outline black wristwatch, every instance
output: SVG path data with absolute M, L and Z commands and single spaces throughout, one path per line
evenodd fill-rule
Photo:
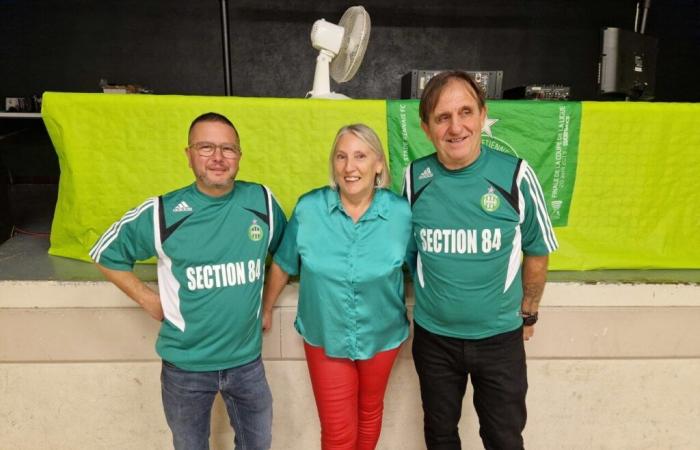
M 523 320 L 523 325 L 526 326 L 531 326 L 537 323 L 538 319 L 538 312 L 531 313 L 527 313 L 523 311 L 522 310 L 520 314 Z

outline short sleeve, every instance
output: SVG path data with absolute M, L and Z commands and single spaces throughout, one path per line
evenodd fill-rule
M 154 243 L 154 223 L 153 219 L 158 198 L 151 198 L 136 208 L 129 211 L 118 221 L 113 224 L 100 238 L 95 244 L 89 253 L 93 261 L 110 269 L 126 271 L 132 270 L 136 261 L 145 260 L 156 255 L 156 251 Z
M 288 275 L 298 275 L 300 264 L 300 256 L 298 250 L 297 240 L 298 226 L 297 213 L 296 208 L 286 226 L 286 227 L 279 246 L 277 248 L 273 259 Z
M 405 197 L 410 206 L 412 203 L 412 191 L 411 180 L 412 182 L 411 176 L 413 163 L 411 163 L 404 169 L 403 183 L 402 187 L 401 196 Z
M 546 207 L 546 203 L 544 197 L 540 184 L 532 168 L 524 161 L 522 167 L 523 175 L 520 190 L 524 200 L 524 219 L 522 225 L 522 248 L 524 253 L 528 255 L 546 255 L 557 249 L 558 245 Z
M 270 243 L 268 250 L 271 254 L 275 254 L 280 244 L 287 225 L 287 219 L 281 207 L 273 195 L 271 195 L 272 201 L 272 208 L 273 222 L 275 225 L 273 228 Z

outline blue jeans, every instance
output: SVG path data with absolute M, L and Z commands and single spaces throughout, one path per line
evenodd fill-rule
M 479 431 L 485 450 L 523 450 L 522 432 L 525 426 L 527 416 L 525 399 L 528 386 L 522 328 L 480 340 L 466 340 L 437 335 L 423 328 L 414 321 L 414 338 L 412 352 L 419 379 L 424 415 L 424 428 L 427 450 L 460 450 L 461 444 L 458 432 L 458 424 L 461 416 L 462 400 L 470 377 L 474 389 L 473 402 L 480 424 Z
M 212 405 L 217 392 L 221 391 L 235 435 L 234 441 L 236 450 L 267 450 L 271 447 L 272 397 L 265 375 L 264 367 L 260 357 L 255 360 L 242 366 L 222 370 L 206 372 L 195 372 L 183 370 L 163 360 L 161 376 L 162 398 L 166 419 L 173 435 L 174 449 L 179 450 L 192 450 L 209 449 L 210 422 Z

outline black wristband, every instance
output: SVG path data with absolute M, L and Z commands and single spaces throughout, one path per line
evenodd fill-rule
M 531 313 L 527 313 L 522 311 L 521 312 L 520 314 L 523 320 L 523 325 L 526 326 L 531 326 L 537 323 L 538 319 L 538 312 Z

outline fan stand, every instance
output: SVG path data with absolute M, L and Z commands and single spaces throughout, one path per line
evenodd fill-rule
M 331 52 L 325 49 L 321 49 L 317 58 L 314 77 L 313 90 L 307 93 L 306 97 L 328 99 L 334 99 L 338 100 L 350 98 L 348 96 L 330 91 L 329 70 L 330 61 L 332 60 L 335 55 Z

